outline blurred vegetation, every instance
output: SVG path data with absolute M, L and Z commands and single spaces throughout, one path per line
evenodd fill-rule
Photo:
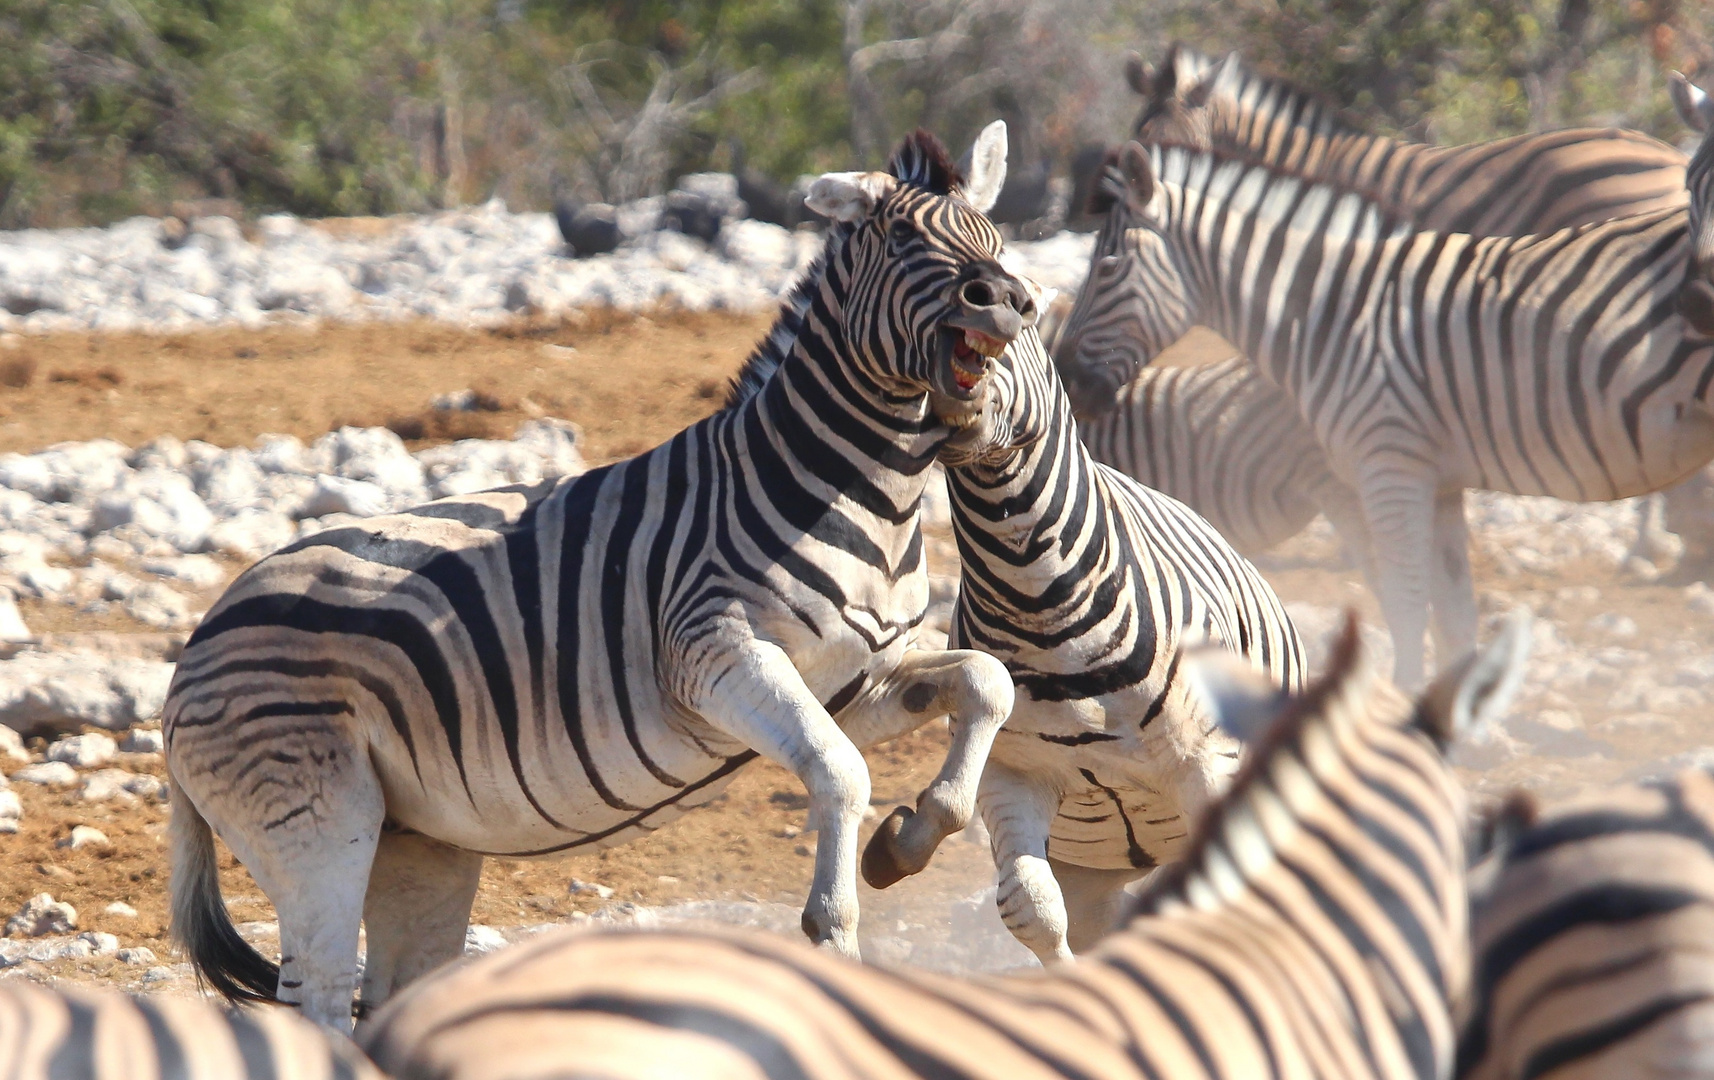
M 555 196 L 614 200 L 657 191 L 684 170 L 744 168 L 786 182 L 803 172 L 878 163 L 899 133 L 921 123 L 961 148 L 986 120 L 1008 119 L 1015 161 L 1064 163 L 1080 145 L 1121 135 L 1135 107 L 1119 75 L 1126 48 L 1154 55 L 1176 37 L 1216 53 L 1239 48 L 1256 65 L 1312 88 L 1376 130 L 1441 141 L 1465 141 L 1573 122 L 1623 123 L 1678 140 L 1661 75 L 1669 67 L 1714 73 L 1708 33 L 1714 0 L 1037 0 L 365 0 L 0 0 L 0 226 L 61 225 L 164 212 L 182 200 L 219 199 L 253 212 L 282 209 L 308 215 L 409 212 L 500 197 L 516 208 L 545 208 Z

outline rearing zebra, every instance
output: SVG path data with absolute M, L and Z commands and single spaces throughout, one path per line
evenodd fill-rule
M 1475 719 L 1502 709 L 1520 673 L 1528 625 L 1513 622 L 1478 660 L 1458 664 L 1414 704 L 1363 664 L 1354 626 L 1346 630 L 1324 680 L 1282 710 L 1271 686 L 1224 690 L 1220 712 L 1260 739 L 1231 791 L 1202 821 L 1187 856 L 1148 888 L 1125 926 L 1076 964 L 1021 976 L 965 980 L 862 966 L 759 932 L 554 933 L 418 982 L 387 1007 L 363 1040 L 379 1067 L 402 1080 L 522 1080 L 529 1077 L 889 1078 L 1198 1080 L 1305 1077 L 1441 1080 L 1452 1066 L 1455 1033 L 1449 1008 L 1466 983 L 1468 953 L 1461 792 L 1439 749 Z
M 1455 654 L 1474 637 L 1475 617 L 1461 495 L 1466 486 L 1592 502 L 1641 494 L 1672 484 L 1714 456 L 1714 342 L 1688 335 L 1675 305 L 1689 243 L 1684 209 L 1657 211 L 1540 236 L 1486 238 L 1413 231 L 1364 196 L 1209 152 L 1131 144 L 1120 155 L 1125 182 L 1096 243 L 1092 270 L 1057 361 L 1086 402 L 1115 387 L 1194 324 L 1204 323 L 1239 345 L 1268 380 L 1290 395 L 1325 450 L 1337 476 L 1357 489 L 1372 534 L 1381 603 L 1394 638 L 1400 682 L 1421 680 L 1427 603 L 1436 604 L 1443 655 Z
M 186 644 L 165 710 L 168 763 L 174 782 L 174 929 L 207 979 L 229 997 L 278 998 L 328 1026 L 349 1024 L 360 920 L 368 931 L 362 997 L 366 1007 L 460 950 L 483 855 L 537 856 L 609 845 L 649 832 L 714 796 L 737 769 L 763 753 L 801 777 L 820 839 L 803 927 L 813 940 L 855 955 L 857 834 L 870 786 L 860 749 L 950 712 L 955 733 L 946 763 L 888 854 L 903 867 L 924 865 L 937 842 L 969 821 L 982 763 L 1014 696 L 1003 666 L 981 653 L 910 651 L 929 599 L 918 510 L 931 461 L 949 439 L 980 435 L 987 363 L 1035 317 L 1029 293 L 997 264 L 1001 236 L 965 198 L 988 199 L 1004 174 L 1003 129 L 967 189 L 935 139 L 919 131 L 899 146 L 886 173 L 830 173 L 815 184 L 808 203 L 837 223 L 804 292 L 811 297 L 790 353 L 761 390 L 641 456 L 557 483 L 474 494 L 329 530 L 267 558 L 238 579 Z M 211 823 L 279 910 L 282 956 L 278 973 L 235 934 L 219 897 Z

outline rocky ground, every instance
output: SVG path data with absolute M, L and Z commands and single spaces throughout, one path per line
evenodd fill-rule
M 768 318 L 766 314 L 528 315 L 485 329 L 436 321 L 240 326 L 160 333 L 77 331 L 1 338 L 0 557 L 0 919 L 0 977 L 64 978 L 181 993 L 194 986 L 165 941 L 164 774 L 157 716 L 182 635 L 237 571 L 270 547 L 337 522 L 454 491 L 572 472 L 644 449 L 710 409 Z M 1494 617 L 1521 603 L 1539 616 L 1526 697 L 1494 738 L 1463 753 L 1467 778 L 1484 793 L 1521 783 L 1555 796 L 1714 757 L 1707 696 L 1714 695 L 1714 593 L 1700 583 L 1675 583 L 1671 542 L 1634 552 L 1639 505 L 1574 506 L 1550 500 L 1471 495 L 1474 559 L 1484 613 Z M 557 862 L 490 862 L 478 897 L 470 945 L 484 949 L 550 924 L 713 919 L 748 922 L 794 934 L 814 846 L 800 785 L 783 770 L 762 764 L 741 775 L 718 804 L 629 847 Z M 992 916 L 986 847 L 955 838 L 928 873 L 885 894 L 862 891 L 867 955 L 954 971 L 1001 969 L 1028 962 Z M 1317 651 L 1345 605 L 1379 614 L 1321 525 L 1261 561 Z M 944 751 L 944 732 L 932 728 L 870 752 L 878 810 L 913 797 Z M 223 887 L 236 921 L 266 950 L 275 940 L 271 909 L 240 867 L 223 855 Z M 949 602 L 955 559 L 943 522 L 930 531 L 938 599 Z M 1220 342 L 1201 336 L 1179 350 L 1181 362 L 1227 354 Z M 1053 252 L 1041 265 L 1070 265 L 1071 255 Z

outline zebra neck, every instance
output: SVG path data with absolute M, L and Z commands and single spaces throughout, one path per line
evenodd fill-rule
M 1116 535 L 1109 490 L 1071 423 L 1062 401 L 1043 437 L 1011 454 L 1003 464 L 986 463 L 949 469 L 948 478 L 955 527 L 963 568 L 963 607 L 968 615 L 997 629 L 1063 629 L 1069 619 L 1088 613 L 1096 596 L 1105 596 L 1119 624 L 1131 624 L 1117 609 L 1130 603 L 1130 590 L 1113 590 L 1113 581 L 1125 573 L 1124 544 Z

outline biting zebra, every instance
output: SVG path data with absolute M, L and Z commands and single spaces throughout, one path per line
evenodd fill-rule
M 1692 768 L 1668 780 L 1612 788 L 1543 809 L 1525 794 L 1512 797 L 1497 815 L 1494 850 L 1470 871 L 1473 985 L 1464 1005 L 1457 1075 L 1465 1080 L 1568 1080 L 1581 1077 L 1700 1078 L 1714 1074 L 1714 860 L 1714 775 Z
M 1123 926 L 1077 963 L 1017 976 L 962 979 L 860 965 L 755 931 L 551 933 L 449 970 L 405 990 L 379 1016 L 362 1041 L 381 1068 L 404 1080 L 508 1080 L 539 1076 L 888 1078 L 1148 1077 L 1154 1080 L 1318 1076 L 1432 1079 L 1448 1075 L 1456 1042 L 1451 1010 L 1468 977 L 1462 791 L 1440 754 L 1459 731 L 1501 709 L 1518 681 L 1529 630 L 1514 620 L 1481 655 L 1453 665 L 1415 702 L 1369 668 L 1353 622 L 1337 641 L 1328 673 L 1301 698 L 1284 698 L 1248 666 L 1207 679 L 1217 712 L 1252 742 L 1251 755 L 1227 794 L 1206 813 L 1184 858 L 1147 885 Z
M 382 1080 L 380 1073 L 349 1040 L 279 1009 L 219 1009 L 199 999 L 164 996 L 133 996 L 84 988 L 49 988 L 16 977 L 0 985 L 0 1076 L 10 1080 L 132 1080 L 143 1076 L 160 1080 Z
M 1714 418 L 1709 414 L 1714 342 L 1693 333 L 1675 309 L 1689 244 L 1685 209 L 1660 210 L 1543 235 L 1487 238 L 1421 231 L 1365 194 L 1295 176 L 1216 151 L 1131 143 L 1118 152 L 1104 192 L 1108 214 L 1095 245 L 1090 276 L 1066 329 L 1057 362 L 1084 410 L 1110 402 L 1119 386 L 1193 324 L 1207 325 L 1238 346 L 1265 379 L 1290 397 L 1326 454 L 1336 477 L 1357 492 L 1370 532 L 1377 590 L 1396 649 L 1396 679 L 1410 685 L 1422 678 L 1427 605 L 1434 602 L 1440 655 L 1456 655 L 1473 639 L 1476 617 L 1462 499 L 1466 487 L 1594 502 L 1642 494 L 1670 485 L 1714 457 Z
M 1029 292 L 997 263 L 1002 238 L 969 201 L 988 201 L 1004 177 L 1004 126 L 988 130 L 971 180 L 961 181 L 935 138 L 919 131 L 901 143 L 886 172 L 826 174 L 813 186 L 808 205 L 835 221 L 821 257 L 799 288 L 809 299 L 789 354 L 764 387 L 643 455 L 554 483 L 481 492 L 326 530 L 266 558 L 238 578 L 186 643 L 164 711 L 167 763 L 173 782 L 173 930 L 206 980 L 227 997 L 280 1001 L 329 1026 L 350 1026 L 360 923 L 368 939 L 360 999 L 369 1010 L 400 986 L 460 952 L 484 856 L 523 858 L 592 850 L 645 835 L 714 798 L 737 770 L 762 755 L 792 770 L 805 785 L 819 842 L 802 926 L 812 941 L 856 955 L 857 830 L 871 790 L 860 749 L 950 713 L 953 737 L 946 761 L 905 828 L 881 841 L 904 872 L 921 869 L 940 840 L 969 821 L 982 764 L 1014 697 L 1004 666 L 982 653 L 912 648 L 929 599 L 918 509 L 935 455 L 951 440 L 980 436 L 989 360 L 1034 319 Z M 217 831 L 279 911 L 282 956 L 277 970 L 236 935 L 218 895 L 213 836 Z
M 949 645 L 987 652 L 1003 661 L 1018 691 L 1011 717 L 996 739 L 978 789 L 977 808 L 989 831 L 998 877 L 996 899 L 1004 925 L 1044 963 L 1065 960 L 1088 948 L 1113 925 L 1126 885 L 1179 856 L 1188 840 L 1189 821 L 1217 794 L 1238 766 L 1238 745 L 1222 734 L 1186 684 L 1177 660 L 1184 647 L 1213 642 L 1235 651 L 1282 691 L 1301 690 L 1304 669 L 1301 642 L 1271 587 L 1207 523 L 1179 503 L 1095 462 L 1079 441 L 1068 402 L 1036 332 L 1027 328 L 992 366 L 988 408 L 996 414 L 980 435 L 942 449 L 962 570 Z M 864 877 L 874 887 L 885 888 L 902 877 L 883 841 L 908 823 L 913 811 L 901 806 L 882 822 L 863 861 Z M 753 355 L 737 378 L 735 395 L 767 384 L 769 368 L 790 344 L 776 338 Z

